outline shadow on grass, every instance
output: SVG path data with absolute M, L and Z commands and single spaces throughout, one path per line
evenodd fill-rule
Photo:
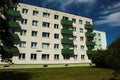
M 29 80 L 31 78 L 30 74 L 25 72 L 21 72 L 9 71 L 0 71 L 0 80 Z

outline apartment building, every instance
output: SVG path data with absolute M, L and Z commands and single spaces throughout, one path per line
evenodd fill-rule
M 95 44 L 96 43 L 94 47 L 94 50 L 101 49 L 105 50 L 107 46 L 106 33 L 102 31 L 100 31 L 94 30 L 93 32 L 95 33 L 94 40 Z
M 59 64 L 86 63 L 91 63 L 91 62 L 88 57 L 89 52 L 93 52 L 92 51 L 94 48 L 95 42 L 93 41 L 95 34 L 93 31 L 92 19 L 76 15 L 62 12 L 49 9 L 31 5 L 20 3 L 19 4 L 14 10 L 10 10 L 12 11 L 8 13 L 12 15 L 13 16 L 21 16 L 18 18 L 14 17 L 16 18 L 10 24 L 10 30 L 13 34 L 14 32 L 14 39 L 17 41 L 15 45 L 17 47 L 18 51 L 19 52 L 15 52 L 15 48 L 14 50 L 8 48 L 8 52 L 14 53 L 12 60 L 14 63 L 15 64 Z

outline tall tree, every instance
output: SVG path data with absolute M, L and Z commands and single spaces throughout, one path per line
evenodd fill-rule
M 17 42 L 15 41 L 17 37 L 17 36 L 15 33 L 14 35 L 16 24 L 17 26 L 16 22 L 15 24 L 16 18 L 20 16 L 19 12 L 15 10 L 18 4 L 19 1 L 20 3 L 20 0 L 0 0 L 0 51 L 2 62 L 12 63 L 12 60 L 11 59 L 14 53 L 15 53 L 19 50 L 13 45 Z

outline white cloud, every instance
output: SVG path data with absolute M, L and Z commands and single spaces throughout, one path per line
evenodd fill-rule
M 103 6 L 101 7 L 105 9 L 99 14 L 103 14 L 103 15 L 112 13 L 120 11 L 120 2 L 116 3 L 115 3 L 107 7 L 103 5 Z
M 54 3 L 51 5 L 53 6 L 56 5 L 55 3 L 59 3 L 61 5 L 56 6 L 58 7 L 62 10 L 66 10 L 66 7 L 70 5 L 74 4 L 78 5 L 84 3 L 90 5 L 91 5 L 97 0 L 46 0 L 44 4 L 45 5 L 50 2 Z M 87 5 L 86 4 L 86 6 L 87 6 Z
M 104 6 L 103 4 L 102 8 L 104 9 L 101 13 L 100 11 L 100 15 L 99 20 L 98 20 L 94 22 L 96 26 L 97 25 L 104 25 L 105 24 L 111 26 L 120 26 L 120 2 L 116 3 L 113 4 L 108 6 Z
M 100 20 L 94 22 L 96 26 L 97 25 L 102 25 L 106 24 L 110 26 L 120 26 L 120 11 L 118 12 L 116 12 L 106 16 L 100 17 Z

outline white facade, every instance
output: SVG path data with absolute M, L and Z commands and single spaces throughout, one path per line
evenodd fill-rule
M 68 63 L 66 64 L 73 63 L 88 63 L 92 62 L 88 59 L 88 56 L 86 52 L 88 50 L 86 44 L 86 38 L 85 33 L 86 31 L 85 26 L 86 22 L 90 22 L 88 23 L 92 24 L 92 19 L 79 16 L 62 12 L 57 11 L 39 7 L 31 5 L 20 3 L 17 8 L 18 12 L 19 10 L 22 18 L 23 19 L 17 19 L 17 22 L 19 22 L 20 28 L 20 29 L 15 31 L 15 33 L 19 35 L 20 40 L 19 44 L 16 45 L 19 50 L 19 54 L 18 52 L 16 56 L 13 56 L 12 61 L 13 59 L 14 64 L 61 64 Z M 73 31 L 73 35 L 69 35 L 65 36 L 61 33 L 62 28 L 63 30 L 63 26 L 61 23 L 61 19 L 63 19 L 63 17 L 69 21 L 71 21 L 73 22 L 72 27 L 69 28 L 70 31 Z M 73 40 L 73 44 L 63 44 L 61 41 L 61 39 L 66 38 L 66 37 L 70 39 L 68 40 Z M 62 49 L 66 49 L 69 48 L 69 50 L 73 50 L 72 56 L 71 54 L 62 54 Z M 103 44 L 102 47 L 104 47 L 107 45 Z M 102 43 L 107 43 L 102 40 Z M 102 36 L 103 39 L 106 36 Z
M 106 49 L 107 47 L 106 34 L 106 33 L 102 31 L 94 30 L 93 32 L 96 34 L 94 38 L 95 44 L 96 42 L 95 49 L 95 50 L 100 49 Z

